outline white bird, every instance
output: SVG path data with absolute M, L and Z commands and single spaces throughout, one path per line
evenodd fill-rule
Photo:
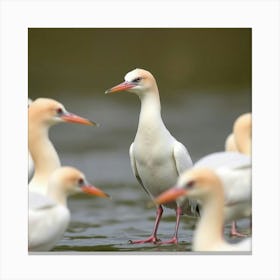
M 48 179 L 52 172 L 56 169 L 61 166 L 60 160 L 54 147 L 48 136 L 48 132 L 50 127 L 58 123 L 67 122 L 77 123 L 87 125 L 96 125 L 96 123 L 83 118 L 68 112 L 66 110 L 62 104 L 52 99 L 42 98 L 38 98 L 29 106 L 28 115 L 28 119 L 29 123 L 28 128 L 28 142 L 29 150 L 34 161 L 35 168 L 35 172 L 33 177 L 29 184 L 29 190 L 43 194 L 47 192 Z
M 160 204 L 174 200 L 180 197 L 186 197 L 198 200 L 202 203 L 201 217 L 196 227 L 193 240 L 192 247 L 193 251 L 237 251 L 242 252 L 247 251 L 251 251 L 251 239 L 249 238 L 237 244 L 230 244 L 224 240 L 223 231 L 225 209 L 224 205 L 226 204 L 227 196 L 225 193 L 225 182 L 223 177 L 215 171 L 208 168 L 199 167 L 201 168 L 194 168 L 183 173 L 178 180 L 177 186 L 168 190 L 155 199 L 155 202 Z
M 233 133 L 228 136 L 225 142 L 225 150 L 228 151 L 233 151 L 242 153 L 251 156 L 252 136 L 252 117 L 251 113 L 245 113 L 247 114 L 243 114 L 236 119 L 233 126 Z M 234 236 L 244 237 L 245 235 L 239 232 L 238 233 L 236 221 L 232 221 L 231 231 L 231 235 Z
M 124 82 L 107 90 L 105 93 L 110 93 L 122 91 L 127 91 L 135 94 L 140 98 L 141 104 L 141 108 L 138 127 L 134 141 L 131 145 L 129 151 L 132 170 L 135 176 L 145 191 L 152 199 L 160 193 L 176 182 L 178 176 L 184 171 L 192 166 L 192 160 L 185 146 L 174 138 L 167 129 L 164 124 L 161 117 L 161 109 L 159 92 L 155 79 L 151 73 L 145 70 L 140 69 L 136 69 L 126 74 Z M 161 205 L 157 206 L 157 215 L 156 220 L 152 234 L 148 239 L 131 241 L 129 242 L 133 243 L 158 242 L 157 233 L 159 223 L 162 215 L 163 209 Z M 164 206 L 176 209 L 176 222 L 175 233 L 172 239 L 163 243 L 178 243 L 177 237 L 179 222 L 182 209 L 173 202 Z M 185 208 L 189 208 L 186 202 Z
M 34 174 L 34 163 L 29 150 L 28 151 L 28 182 L 30 181 Z M 32 100 L 32 99 L 28 98 L 28 108 L 33 101 Z
M 233 133 L 228 136 L 225 143 L 225 150 L 228 151 L 237 151 L 244 154 L 251 156 L 252 136 L 252 114 L 250 113 L 245 113 L 247 114 L 243 114 L 236 119 L 233 126 Z
M 72 167 L 60 167 L 53 172 L 49 179 L 48 190 L 47 195 L 43 195 L 38 193 L 29 191 L 29 209 L 28 232 L 28 247 L 29 251 L 47 251 L 52 249 L 55 245 L 63 236 L 67 228 L 70 221 L 70 212 L 67 206 L 67 196 L 82 192 L 102 197 L 110 197 L 101 190 L 89 184 L 86 179 L 83 173 Z

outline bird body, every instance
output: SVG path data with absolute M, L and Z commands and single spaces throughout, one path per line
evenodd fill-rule
M 148 189 L 152 196 L 152 198 L 176 182 L 178 175 L 184 170 L 191 167 L 191 161 L 185 148 L 185 147 L 174 138 L 165 127 L 161 120 L 158 120 L 158 127 L 153 127 L 149 124 L 145 125 L 141 119 L 140 119 L 137 133 L 135 139 L 130 148 L 130 154 L 131 164 L 134 165 L 134 176 L 138 175 L 140 177 L 145 189 Z M 182 157 L 180 158 L 180 153 L 182 153 Z M 183 153 L 185 153 L 185 158 L 183 154 Z M 151 122 L 155 123 L 150 119 Z
M 70 221 L 70 212 L 68 208 L 63 205 L 55 204 L 56 203 L 50 204 L 45 203 L 40 207 L 29 209 L 29 232 L 28 236 L 29 242 L 29 250 L 34 251 L 47 251 L 53 248 L 58 241 L 62 238 L 67 228 Z M 41 200 L 47 196 L 41 195 L 42 196 Z
M 211 168 L 220 179 L 222 181 L 222 185 L 224 189 L 225 203 L 224 205 L 225 217 L 224 219 L 226 223 L 233 220 L 242 218 L 250 216 L 252 207 L 251 202 L 252 197 L 251 176 L 251 161 L 250 157 L 240 153 L 236 152 L 218 152 L 206 156 L 201 159 L 195 163 L 194 168 Z

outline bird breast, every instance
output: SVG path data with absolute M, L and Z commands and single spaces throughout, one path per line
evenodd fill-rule
M 149 190 L 154 196 L 159 194 L 163 191 L 175 184 L 178 176 L 174 162 L 173 155 L 173 151 L 170 145 L 163 145 L 162 143 L 146 145 L 142 142 L 138 142 L 134 142 L 135 146 L 134 155 L 136 163 L 138 173 L 143 183 Z

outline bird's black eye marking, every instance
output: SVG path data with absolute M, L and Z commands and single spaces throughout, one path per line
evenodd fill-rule
M 141 81 L 141 78 L 139 77 L 132 80 L 133 83 L 137 83 Z
M 80 178 L 78 181 L 79 186 L 83 186 L 85 183 L 83 178 Z
M 62 108 L 59 108 L 56 110 L 58 115 L 62 115 L 63 113 L 63 112 Z
M 188 182 L 185 187 L 187 189 L 191 189 L 195 186 L 195 182 L 196 181 L 192 180 Z

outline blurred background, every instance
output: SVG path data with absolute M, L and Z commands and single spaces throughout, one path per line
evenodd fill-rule
M 167 127 L 177 140 L 186 145 L 194 162 L 206 154 L 224 149 L 224 141 L 232 129 L 232 124 L 236 117 L 245 112 L 251 111 L 251 84 L 252 68 L 251 28 L 243 28 L 94 28 L 80 29 L 64 28 L 30 28 L 28 32 L 28 89 L 30 98 L 49 97 L 63 103 L 68 111 L 87 117 L 101 124 L 99 128 L 86 127 L 70 124 L 62 124 L 51 129 L 50 136 L 59 154 L 63 165 L 72 165 L 81 169 L 97 185 L 103 188 L 113 196 L 113 202 L 81 197 L 70 199 L 70 205 L 73 209 L 73 221 L 65 238 L 55 250 L 97 250 L 88 246 L 96 234 L 91 231 L 100 231 L 97 235 L 101 237 L 99 250 L 135 250 L 136 247 L 118 246 L 128 239 L 146 237 L 153 225 L 154 211 L 145 207 L 148 199 L 132 174 L 129 160 L 128 149 L 134 138 L 137 129 L 140 104 L 137 96 L 124 92 L 112 95 L 104 95 L 105 90 L 123 81 L 125 74 L 135 68 L 142 68 L 150 71 L 156 78 L 160 93 L 162 106 L 162 117 Z M 174 213 L 170 211 L 170 219 L 164 220 L 162 232 L 167 239 L 173 231 Z M 189 245 L 185 232 L 181 238 Z M 186 223 L 187 233 L 191 236 L 191 230 Z M 106 237 L 108 247 L 102 247 Z M 177 249 L 167 245 L 167 250 Z M 132 221 L 124 225 L 124 221 Z M 96 216 L 91 211 L 97 211 Z M 98 244 L 96 239 L 93 244 Z

